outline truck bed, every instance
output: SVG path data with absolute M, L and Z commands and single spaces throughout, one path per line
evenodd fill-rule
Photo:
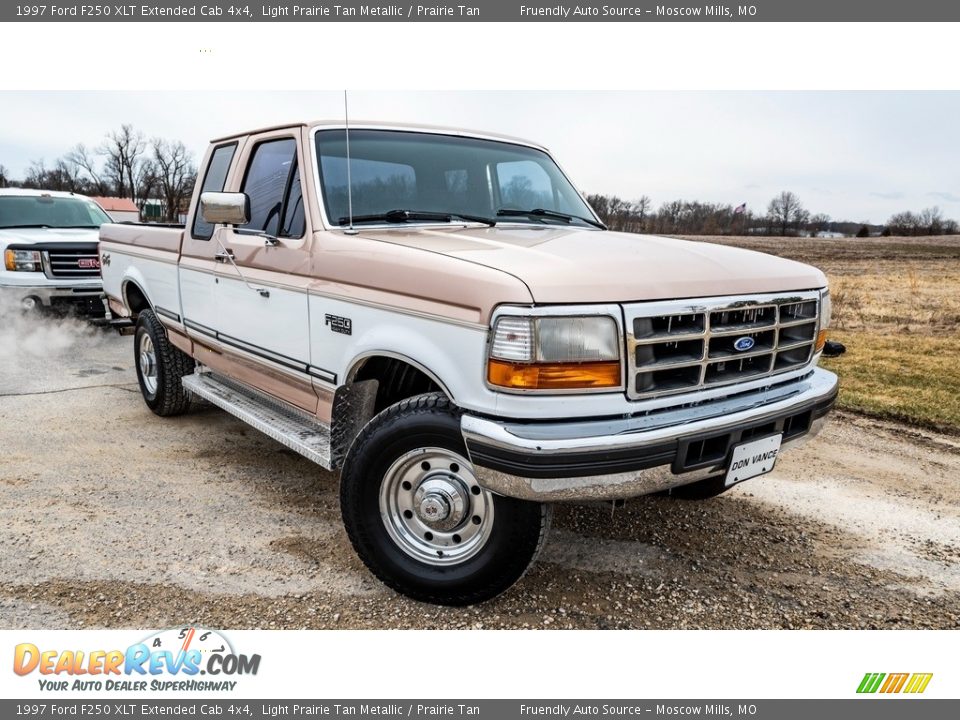
M 115 223 L 102 225 L 100 229 L 100 244 L 109 243 L 173 252 L 179 254 L 184 229 L 184 225 L 176 225 L 141 223 Z
M 185 227 L 178 225 L 164 225 L 141 223 L 119 223 L 101 225 L 100 234 L 101 271 L 104 290 L 115 313 L 126 310 L 129 306 L 124 294 L 130 281 L 136 283 L 151 302 L 155 310 L 166 309 L 175 314 L 179 314 L 178 271 L 177 266 Z

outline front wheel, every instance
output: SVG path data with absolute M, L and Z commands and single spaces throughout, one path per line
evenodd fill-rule
M 428 394 L 402 401 L 379 414 L 365 427 L 349 452 L 341 479 L 341 508 L 348 535 L 360 558 L 381 581 L 399 592 L 417 600 L 446 605 L 467 605 L 490 599 L 514 585 L 534 560 L 549 528 L 550 506 L 493 495 L 479 485 L 459 431 L 459 414 L 447 398 L 439 394 Z

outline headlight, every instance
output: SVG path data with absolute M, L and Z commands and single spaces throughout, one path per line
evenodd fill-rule
M 832 303 L 830 297 L 829 289 L 824 289 L 821 294 L 820 317 L 820 325 L 815 348 L 815 352 L 820 352 L 823 348 L 826 342 L 827 336 L 827 330 L 830 325 L 832 313 Z
M 616 321 L 610 316 L 557 316 L 535 317 L 502 316 L 497 319 L 492 335 L 487 375 L 490 385 L 519 390 L 556 390 L 621 388 L 620 337 Z
M 41 258 L 40 252 L 29 250 L 17 250 L 7 249 L 4 253 L 4 262 L 6 270 L 11 271 L 17 271 L 38 272 L 42 271 Z

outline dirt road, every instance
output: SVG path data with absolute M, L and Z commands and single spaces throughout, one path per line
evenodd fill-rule
M 163 627 L 189 622 L 220 628 L 429 627 L 690 628 L 956 628 L 960 623 L 960 440 L 840 414 L 822 437 L 784 456 L 773 474 L 746 483 L 706 503 L 654 498 L 636 500 L 615 511 L 608 506 L 558 507 L 550 540 L 536 567 L 506 596 L 477 608 L 441 609 L 404 600 L 376 582 L 355 557 L 339 521 L 336 478 L 223 413 L 207 407 L 170 421 L 153 416 L 142 403 L 132 370 L 132 340 L 66 324 L 0 330 L 0 614 L 0 628 Z

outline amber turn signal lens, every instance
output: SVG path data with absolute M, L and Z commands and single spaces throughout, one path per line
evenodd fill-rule
M 815 352 L 820 352 L 824 347 L 826 342 L 827 336 L 827 330 L 820 330 L 818 334 L 816 343 L 815 348 Z
M 526 364 L 490 359 L 488 366 L 488 380 L 490 384 L 506 388 L 536 390 L 614 388 L 619 387 L 621 382 L 619 361 L 613 361 L 577 363 L 546 363 Z

